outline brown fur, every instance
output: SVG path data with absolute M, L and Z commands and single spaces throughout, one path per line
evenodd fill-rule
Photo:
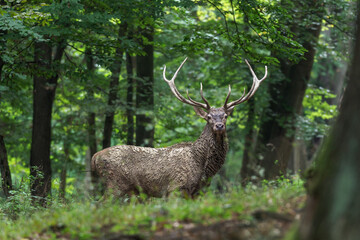
M 225 127 L 227 114 L 224 108 L 211 108 L 208 113 L 202 110 L 196 109 L 197 114 L 208 121 L 200 137 L 194 143 L 181 143 L 165 148 L 153 148 L 123 145 L 111 147 L 103 150 L 95 154 L 92 159 L 92 171 L 96 173 L 104 182 L 107 189 L 112 191 L 117 196 L 121 196 L 125 194 L 136 194 L 143 192 L 149 196 L 158 197 L 166 196 L 171 192 L 177 189 L 192 197 L 204 186 L 208 183 L 210 178 L 216 174 L 224 163 L 228 147 Z M 220 122 L 224 124 L 223 129 L 218 130 L 215 126 Z

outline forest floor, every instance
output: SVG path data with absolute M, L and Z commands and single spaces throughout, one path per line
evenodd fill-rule
M 294 227 L 300 216 L 299 213 L 298 205 L 289 212 L 274 212 L 261 210 L 255 211 L 251 214 L 252 220 L 240 220 L 235 218 L 231 220 L 221 220 L 208 225 L 200 224 L 195 224 L 190 222 L 180 223 L 176 222 L 172 224 L 177 226 L 182 225 L 182 229 L 159 230 L 145 238 L 138 237 L 137 239 L 181 240 L 179 239 L 198 240 L 204 239 L 211 240 L 237 240 L 274 239 L 283 239 L 293 225 Z M 300 204 L 304 201 L 304 197 L 300 197 L 298 200 Z
M 81 199 L 77 198 L 65 203 L 54 202 L 51 207 L 44 209 L 23 209 L 14 216 L 15 205 L 0 203 L 0 232 L 0 239 L 4 240 L 11 239 L 31 240 L 44 239 L 64 239 L 134 240 L 157 239 L 161 240 L 200 239 L 217 240 L 223 239 L 268 240 L 283 239 L 295 227 L 305 202 L 306 196 L 301 180 L 292 181 L 285 179 L 277 182 L 265 183 L 260 186 L 251 185 L 245 188 L 237 187 L 231 187 L 225 192 L 220 194 L 210 191 L 194 200 L 186 200 L 175 195 L 167 199 L 147 199 L 143 201 L 133 198 L 121 202 L 117 201 L 95 202 L 85 198 Z
M 115 240 L 141 240 L 145 239 L 158 240 L 180 240 L 184 239 L 189 240 L 264 240 L 270 240 L 283 239 L 292 227 L 295 229 L 299 220 L 301 211 L 298 207 L 303 204 L 305 200 L 305 196 L 300 196 L 289 207 L 280 212 L 276 212 L 261 210 L 254 211 L 249 217 L 252 220 L 242 220 L 237 218 L 237 216 L 230 220 L 218 220 L 213 223 L 209 224 L 194 223 L 190 221 L 176 221 L 171 223 L 172 227 L 171 229 L 165 229 L 164 227 L 160 227 L 154 231 L 150 232 L 144 231 L 139 234 L 129 235 L 125 235 L 121 233 L 113 233 L 109 232 L 98 239 Z

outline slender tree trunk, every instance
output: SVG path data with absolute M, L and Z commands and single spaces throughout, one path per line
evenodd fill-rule
M 118 93 L 119 79 L 121 70 L 122 60 L 124 50 L 118 47 L 115 54 L 115 59 L 110 69 L 112 74 L 110 84 L 108 101 L 106 114 L 103 135 L 103 149 L 107 148 L 111 146 L 111 139 L 113 127 L 116 106 L 118 98 Z M 118 40 L 120 44 L 122 38 L 125 34 L 125 25 L 121 24 L 119 28 Z
M 0 59 L 0 83 L 2 80 L 2 69 L 5 63 L 4 62 L 1 57 Z M 1 36 L 1 32 L 0 30 L 0 34 Z
M 134 143 L 134 108 L 133 95 L 134 85 L 133 70 L 133 66 L 132 59 L 129 53 L 126 53 L 126 58 L 127 78 L 127 107 L 126 111 L 127 121 L 127 145 L 133 145 Z
M 309 160 L 308 159 L 308 153 L 306 147 L 305 141 L 302 139 L 295 139 L 293 143 L 293 151 L 290 160 L 288 164 L 288 170 L 293 174 L 303 174 L 306 169 L 307 169 Z
M 90 153 L 91 157 L 97 152 L 96 133 L 95 119 L 96 115 L 92 110 L 90 110 L 87 117 L 88 127 L 87 131 L 88 133 L 88 138 Z M 93 81 L 94 68 L 94 63 L 92 55 L 92 52 L 90 48 L 86 48 L 85 54 L 87 69 L 88 74 L 89 78 L 88 80 L 89 82 Z M 89 102 L 93 102 L 94 98 L 94 91 L 92 87 L 92 84 L 88 84 L 91 86 L 87 89 L 87 98 Z
M 6 38 L 1 37 L 0 40 L 0 48 L 1 46 L 4 52 L 6 49 Z M 5 63 L 1 57 L 0 58 L 0 83 L 2 80 L 2 69 L 5 64 Z M 5 36 L 7 33 L 7 31 L 1 30 L 0 31 L 0 36 Z M 3 6 L 7 4 L 4 0 L 0 0 L 0 6 Z
M 33 123 L 30 162 L 31 190 L 31 195 L 38 198 L 35 201 L 43 205 L 47 204 L 45 199 L 51 192 L 51 178 L 52 176 L 50 154 L 51 140 L 51 123 L 53 102 L 57 85 L 58 75 L 54 70 L 55 66 L 59 65 L 61 59 L 65 48 L 63 40 L 57 47 L 54 58 L 52 60 L 52 48 L 50 44 L 46 42 L 36 42 L 34 46 L 34 58 L 37 69 L 37 71 L 34 75 L 33 98 Z
M 60 182 L 59 193 L 59 197 L 61 200 L 65 200 L 66 191 L 67 173 L 67 168 L 70 156 L 70 146 L 68 140 L 65 140 L 63 145 L 64 151 L 64 160 L 63 165 L 60 176 Z
M 10 197 L 10 192 L 12 189 L 12 183 L 11 174 L 8 162 L 6 147 L 4 140 L 4 136 L 0 135 L 0 171 L 1 175 L 2 187 L 4 193 L 6 197 Z M 3 67 L 5 63 L 0 56 L 0 84 L 2 80 L 2 73 Z M 5 39 L 1 38 L 0 41 L 0 46 L 3 46 L 3 49 L 5 49 L 6 41 Z M 7 31 L 0 30 L 0 35 L 2 36 L 6 35 Z M 6 5 L 6 1 L 0 0 L 0 4 L 1 6 Z M 0 101 L 1 99 L 1 94 L 0 96 Z
M 136 118 L 136 145 L 141 146 L 153 147 L 154 131 L 153 113 L 154 105 L 154 96 L 153 92 L 154 78 L 153 74 L 154 62 L 154 49 L 152 43 L 149 44 L 143 44 L 143 50 L 146 54 L 142 56 L 137 56 L 136 60 L 137 72 L 136 104 L 137 111 Z M 149 26 L 142 31 L 143 35 L 149 42 L 153 42 L 154 27 Z
M 2 188 L 4 193 L 6 197 L 9 197 L 10 196 L 10 192 L 12 189 L 12 183 L 11 174 L 8 162 L 6 147 L 5 145 L 4 138 L 1 134 L 0 137 L 0 170 L 1 174 Z
M 309 189 L 309 194 L 304 215 L 302 218 L 298 234 L 300 239 L 309 240 L 322 239 L 333 240 L 338 239 L 351 240 L 355 240 L 359 239 L 360 233 L 359 222 L 360 224 L 360 193 L 359 189 L 360 177 L 360 127 L 359 123 L 360 115 L 360 109 L 358 104 L 360 101 L 360 33 L 360 1 L 357 1 L 358 9 L 357 32 L 355 40 L 354 54 L 351 66 L 348 83 L 341 106 L 340 113 L 332 131 L 316 160 L 318 161 L 317 168 L 313 177 L 308 183 Z
M 265 169 L 265 178 L 271 179 L 281 175 L 286 174 L 287 166 L 292 152 L 294 136 L 296 130 L 294 125 L 296 120 L 296 116 L 302 112 L 302 102 L 310 76 L 315 54 L 315 46 L 318 40 L 321 27 L 321 20 L 319 16 L 322 12 L 323 8 L 322 1 L 308 0 L 305 5 L 318 13 L 314 18 L 313 23 L 308 25 L 304 28 L 298 30 L 299 34 L 304 38 L 301 39 L 303 46 L 307 51 L 304 56 L 304 59 L 294 65 L 289 65 L 286 59 L 280 59 L 281 65 L 281 70 L 288 80 L 270 84 L 270 93 L 273 101 L 270 104 L 270 115 L 264 117 L 260 127 L 259 137 L 257 143 L 256 152 L 263 156 L 259 164 Z
M 255 170 L 257 162 L 255 160 L 255 146 L 256 140 L 255 131 L 254 126 L 255 128 L 255 98 L 251 98 L 248 102 L 248 117 L 245 128 L 246 130 L 244 149 L 241 170 L 240 169 L 241 185 L 245 186 L 252 176 L 256 176 L 257 174 L 256 170 Z M 250 31 L 250 25 L 249 20 L 247 15 L 245 13 L 243 21 L 245 22 L 244 29 L 245 33 Z
M 248 117 L 245 129 L 247 130 L 245 137 L 244 151 L 241 169 L 240 176 L 241 174 L 242 184 L 245 185 L 250 180 L 251 176 L 255 175 L 254 166 L 256 165 L 254 155 L 254 141 L 255 141 L 254 137 L 255 131 L 254 132 L 255 122 L 255 102 L 254 98 L 251 98 L 248 102 L 248 106 L 249 108 L 248 113 Z
M 93 155 L 97 152 L 96 129 L 96 115 L 94 111 L 89 106 L 89 110 L 87 115 L 87 119 L 88 127 L 87 126 L 88 139 L 89 153 L 86 158 L 86 172 L 85 185 L 89 187 L 89 191 L 91 187 L 90 181 L 94 184 L 98 181 L 98 177 L 96 173 L 91 169 L 91 159 Z M 91 48 L 87 47 L 85 51 L 85 58 L 87 69 L 88 83 L 87 94 L 87 98 L 88 102 L 93 103 L 94 101 L 94 93 L 92 81 L 94 81 L 93 76 L 94 78 L 94 61 L 92 56 L 92 52 Z
M 0 56 L 0 83 L 2 80 L 2 69 L 5 63 Z M 2 38 L 4 37 L 0 38 L 0 46 L 4 49 L 3 52 L 6 48 L 5 49 L 6 43 L 6 38 Z M 1 30 L 0 31 L 0 36 L 5 36 L 7 33 L 7 31 Z M 4 0 L 0 0 L 0 6 L 3 6 L 7 4 Z
M 93 156 L 97 151 L 96 134 L 96 124 L 95 126 L 96 119 L 96 115 L 94 112 L 90 112 L 89 114 L 88 112 L 88 132 L 89 142 L 90 156 Z M 91 91 L 90 91 L 90 92 L 94 93 Z

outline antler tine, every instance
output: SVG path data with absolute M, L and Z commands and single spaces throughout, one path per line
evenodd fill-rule
M 209 110 L 211 108 L 210 105 L 203 95 L 202 87 L 202 83 L 201 82 L 200 93 L 202 98 L 206 104 L 206 110 Z M 189 95 L 188 89 L 186 92 L 187 94 L 187 98 L 193 103 L 197 105 L 199 104 L 203 105 L 203 104 L 196 101 L 192 99 Z
M 182 97 L 180 93 L 179 93 L 177 89 L 174 81 L 177 76 L 177 75 L 179 71 L 182 67 L 185 62 L 186 62 L 187 58 L 186 57 L 175 73 L 172 79 L 170 80 L 169 81 L 166 77 L 166 65 L 164 65 L 163 76 L 164 82 L 165 80 L 168 84 L 170 88 L 170 89 L 177 99 L 181 101 L 186 103 L 186 99 Z
M 255 78 L 260 82 L 264 80 L 267 76 L 267 66 L 265 66 L 265 72 L 264 77 L 260 80 L 259 81 L 255 73 L 252 68 L 247 59 L 245 59 L 245 61 L 249 68 L 252 74 L 253 78 Z
M 186 62 L 188 58 L 186 57 L 179 67 L 176 71 L 172 79 L 170 80 L 169 81 L 166 77 L 166 65 L 164 65 L 163 77 L 165 81 L 169 82 L 174 81 L 177 76 L 178 73 L 183 66 L 185 62 Z
M 188 89 L 187 91 L 186 89 L 187 97 L 194 105 L 200 104 L 202 104 L 192 99 L 189 95 Z
M 263 78 L 259 80 L 256 75 L 248 61 L 245 58 L 245 61 L 247 64 L 252 74 L 253 78 L 253 84 L 251 89 L 250 90 L 248 94 L 247 99 L 243 100 L 245 101 L 249 99 L 254 95 L 258 88 L 261 82 L 266 79 L 267 75 L 267 66 L 265 66 L 265 73 Z
M 177 99 L 182 102 L 190 105 L 193 106 L 204 108 L 205 110 L 209 110 L 210 108 L 210 107 L 207 101 L 204 101 L 207 103 L 205 104 L 198 102 L 195 101 L 189 98 L 189 99 L 184 98 L 177 89 L 177 88 L 174 81 L 175 81 L 176 78 L 178 73 L 186 61 L 187 59 L 186 57 L 184 60 L 176 71 L 174 75 L 171 80 L 168 80 L 166 77 L 166 64 L 164 67 L 163 74 L 163 78 L 168 84 L 172 92 Z
M 229 87 L 227 96 L 224 104 L 224 108 L 225 108 L 229 99 L 231 92 L 231 87 L 229 83 Z
M 203 94 L 203 86 L 201 81 L 200 86 L 200 94 L 202 99 L 206 104 L 207 108 L 210 109 L 211 108 L 209 103 L 206 99 Z
M 250 99 L 255 93 L 263 80 L 265 80 L 267 76 L 267 66 L 265 66 L 265 73 L 263 78 L 259 80 L 256 75 L 248 61 L 245 58 L 245 61 L 248 66 L 253 77 L 253 83 L 248 93 L 244 96 L 245 92 L 245 89 L 243 95 L 238 99 L 234 101 L 227 104 L 226 105 L 228 98 L 226 99 L 224 107 L 227 109 L 229 109 L 237 105 Z

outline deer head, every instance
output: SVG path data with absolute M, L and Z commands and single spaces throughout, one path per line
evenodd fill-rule
M 166 66 L 164 66 L 163 77 L 165 81 L 166 81 L 175 97 L 180 101 L 186 104 L 193 106 L 196 114 L 205 119 L 210 126 L 212 130 L 215 134 L 221 134 L 225 133 L 226 129 L 226 122 L 227 118 L 231 113 L 235 106 L 248 100 L 254 95 L 261 83 L 267 76 L 267 68 L 265 65 L 265 73 L 263 78 L 259 80 L 247 60 L 245 61 L 249 68 L 253 77 L 253 82 L 252 86 L 247 94 L 244 87 L 244 92 L 240 98 L 236 100 L 229 103 L 228 102 L 231 92 L 231 87 L 229 84 L 229 90 L 225 102 L 223 106 L 219 108 L 215 108 L 211 107 L 209 103 L 206 99 L 203 94 L 203 87 L 201 82 L 200 85 L 200 94 L 202 99 L 205 103 L 198 102 L 189 97 L 188 90 L 187 91 L 187 98 L 183 97 L 178 91 L 174 81 L 178 73 L 186 61 L 187 59 L 186 57 L 175 73 L 171 80 L 166 79 Z

